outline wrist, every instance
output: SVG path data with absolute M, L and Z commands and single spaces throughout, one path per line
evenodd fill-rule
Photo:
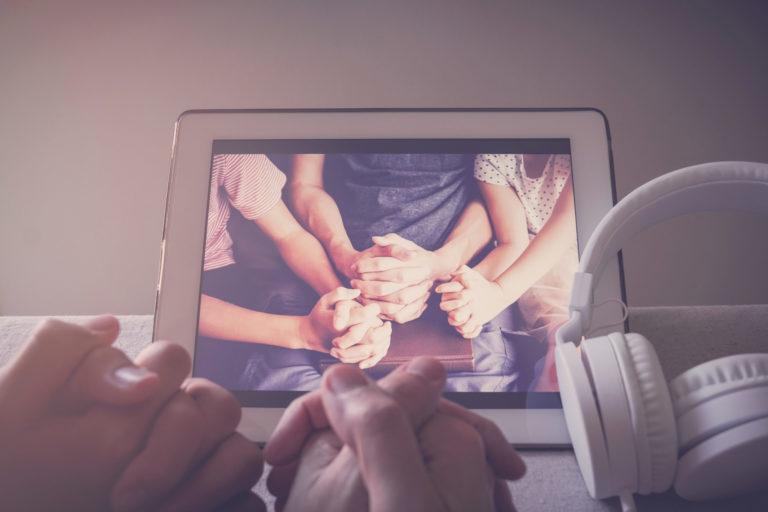
M 446 280 L 450 279 L 450 275 L 458 270 L 461 266 L 460 255 L 450 245 L 446 245 L 433 252 L 434 257 L 434 261 L 431 267 L 432 272 L 431 276 L 433 280 Z
M 517 290 L 515 286 L 505 286 L 498 278 L 495 280 L 491 280 L 490 282 L 492 286 L 496 289 L 497 295 L 500 299 L 505 305 L 509 305 L 517 301 L 522 293 Z
M 352 277 L 352 273 L 350 267 L 355 260 L 358 253 L 348 241 L 342 241 L 329 244 L 329 254 L 335 267 L 348 277 Z
M 312 321 L 309 315 L 296 317 L 292 334 L 289 336 L 291 348 L 304 349 L 312 349 L 311 339 L 314 339 L 314 330 L 312 327 Z

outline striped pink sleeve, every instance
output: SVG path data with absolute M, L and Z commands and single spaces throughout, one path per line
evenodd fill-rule
M 281 192 L 287 178 L 264 154 L 230 154 L 225 156 L 226 162 L 223 182 L 229 201 L 233 207 L 240 211 L 244 217 L 253 220 L 263 215 L 273 208 L 281 198 Z

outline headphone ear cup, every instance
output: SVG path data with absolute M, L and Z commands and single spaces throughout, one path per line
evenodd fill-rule
M 738 354 L 707 362 L 688 370 L 670 383 L 675 407 L 681 456 L 675 481 L 675 490 L 682 497 L 692 500 L 702 500 L 752 492 L 763 488 L 768 476 L 768 460 L 762 454 L 768 453 L 768 354 Z
M 610 467 L 597 405 L 591 382 L 576 346 L 570 342 L 555 345 L 555 361 L 563 411 L 574 452 L 585 483 L 590 495 L 594 498 L 610 495 Z
M 671 399 L 659 360 L 651 343 L 644 336 L 634 333 L 628 333 L 623 335 L 632 368 L 637 380 L 639 397 L 629 395 L 631 409 L 638 418 L 644 419 L 645 433 L 637 432 L 636 445 L 638 450 L 645 450 L 650 456 L 650 474 L 640 476 L 641 480 L 647 480 L 646 492 L 663 492 L 671 486 L 675 475 L 678 451 L 676 427 Z M 632 378 L 629 374 L 625 378 Z
M 630 408 L 617 357 L 608 336 L 603 336 L 582 341 L 581 354 L 587 373 L 590 377 L 594 388 L 610 466 L 610 472 L 605 479 L 610 482 L 610 496 L 636 492 L 638 487 L 638 466 Z

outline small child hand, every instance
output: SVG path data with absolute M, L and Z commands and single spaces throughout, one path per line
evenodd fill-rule
M 390 340 L 391 326 L 379 319 L 380 307 L 374 303 L 363 306 L 353 299 L 359 298 L 360 290 L 339 288 L 322 296 L 310 314 L 304 318 L 300 327 L 302 338 L 310 349 L 329 353 L 343 362 L 358 363 L 364 367 L 370 367 L 377 363 L 387 352 Z
M 476 271 L 465 266 L 455 273 L 451 282 L 440 284 L 435 291 L 442 294 L 440 308 L 448 313 L 448 321 L 464 338 L 472 338 L 478 335 L 484 324 L 492 319 L 511 303 L 505 296 L 503 290 L 500 285 L 493 281 L 489 281 Z

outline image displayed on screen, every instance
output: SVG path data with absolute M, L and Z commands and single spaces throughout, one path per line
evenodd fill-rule
M 215 141 L 213 149 L 194 374 L 216 381 L 242 397 L 265 392 L 306 391 L 317 387 L 325 369 L 340 362 L 357 365 L 376 379 L 420 354 L 439 359 L 447 369 L 446 392 L 476 396 L 556 395 L 557 387 L 553 356 L 555 330 L 567 319 L 571 282 L 578 256 L 569 140 L 565 139 L 496 139 L 489 141 L 399 141 L 335 142 Z M 488 403 L 493 408 L 510 402 Z

